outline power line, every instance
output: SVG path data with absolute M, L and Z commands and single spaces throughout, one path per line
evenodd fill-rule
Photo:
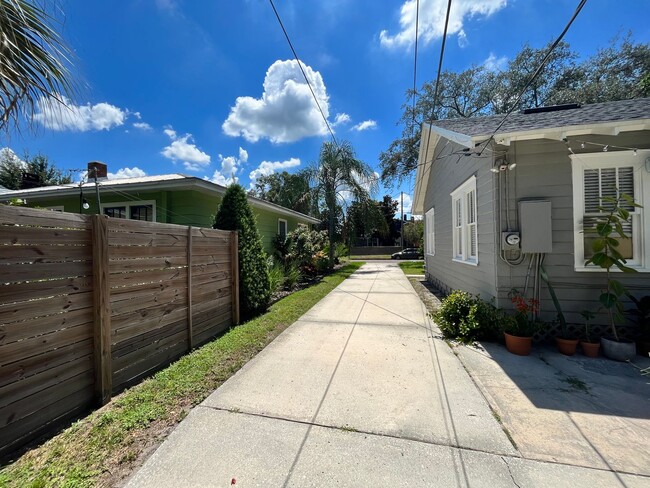
M 413 86 L 412 110 L 413 114 L 413 121 L 412 128 L 415 124 L 416 114 L 417 84 L 417 71 L 418 49 L 418 41 L 419 19 L 419 0 L 416 0 L 416 14 L 415 31 L 414 54 Z
M 481 149 L 480 155 L 484 149 L 494 137 L 498 130 L 502 127 L 506 120 L 514 111 L 517 108 L 518 104 L 528 88 L 540 73 L 550 56 L 562 39 L 586 3 L 587 0 L 581 0 L 572 16 L 562 32 L 550 47 L 541 63 L 528 81 L 520 93 L 510 109 L 493 132 L 488 139 L 480 144 L 485 144 L 484 148 Z
M 295 50 L 278 12 L 274 4 L 273 0 L 269 0 L 269 1 L 282 30 L 296 61 L 309 88 L 312 96 L 331 136 L 333 141 L 338 148 L 339 146 L 333 132 L 317 98 L 310 82 L 304 70 L 301 62 Z
M 449 20 L 452 0 L 449 0 L 447 8 L 446 17 L 442 41 L 437 75 L 434 93 L 434 97 L 431 112 L 430 122 L 429 125 L 432 125 L 435 115 L 435 110 L 436 106 L 440 79 L 446 41 Z M 424 155 L 426 165 L 426 157 L 428 153 L 431 135 L 431 130 L 429 130 Z M 421 189 L 419 185 L 418 190 Z

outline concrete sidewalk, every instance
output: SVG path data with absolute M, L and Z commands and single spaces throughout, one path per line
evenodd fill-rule
M 396 263 L 369 263 L 329 294 L 202 403 L 194 409 L 129 482 L 128 487 L 167 487 L 230 486 L 234 479 L 237 486 L 470 486 L 475 487 L 528 486 L 648 486 L 649 478 L 615 474 L 610 471 L 522 459 L 501 428 L 485 400 L 449 347 L 438 338 L 419 298 Z

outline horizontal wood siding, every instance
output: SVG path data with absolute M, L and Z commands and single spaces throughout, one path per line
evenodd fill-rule
M 90 408 L 93 403 L 96 371 L 103 367 L 94 352 L 94 316 L 96 292 L 93 276 L 93 236 L 90 216 L 0 205 L 0 456 L 7 454 L 26 442 L 42 434 L 49 428 Z M 106 294 L 110 309 L 107 321 L 110 352 L 105 362 L 113 392 L 119 391 L 188 352 L 190 344 L 199 345 L 213 338 L 234 323 L 231 251 L 233 232 L 167 224 L 103 218 L 107 220 L 106 231 L 108 262 Z
M 599 309 L 598 297 L 605 282 L 605 272 L 576 272 L 574 263 L 573 197 L 571 164 L 566 144 L 561 141 L 537 140 L 515 142 L 508 149 L 508 163 L 516 162 L 517 166 L 510 174 L 512 179 L 510 197 L 511 219 L 518 227 L 517 202 L 523 199 L 549 199 L 552 206 L 552 232 L 553 252 L 545 256 L 544 266 L 555 289 L 567 320 L 576 323 L 583 323 L 579 313 L 586 308 L 595 312 Z M 528 260 L 517 266 L 510 266 L 498 261 L 498 304 L 507 308 L 511 307 L 507 294 L 513 287 L 523 291 L 529 264 Z M 637 297 L 650 294 L 650 277 L 647 273 L 621 274 L 616 275 Z M 586 136 L 582 139 L 604 144 L 629 145 L 639 148 L 639 135 L 621 134 L 615 138 L 611 137 Z M 555 319 L 556 311 L 546 286 L 542 280 L 541 293 L 541 313 L 543 320 Z M 605 314 L 601 313 L 594 322 L 603 324 L 607 321 Z M 600 150 L 599 146 L 587 146 L 587 150 Z M 532 275 L 529 284 L 529 297 L 532 291 Z M 573 143 L 577 151 L 580 144 Z
M 424 203 L 425 212 L 431 208 L 435 208 L 435 256 L 425 255 L 427 278 L 447 292 L 458 289 L 478 295 L 488 300 L 496 295 L 495 282 L 495 250 L 494 195 L 493 173 L 489 171 L 491 164 L 491 158 L 468 157 L 457 154 L 461 147 L 451 143 L 445 145 L 441 142 L 435 152 L 440 158 L 430 166 L 428 189 Z M 452 202 L 450 194 L 474 174 L 477 179 L 478 266 L 452 261 Z

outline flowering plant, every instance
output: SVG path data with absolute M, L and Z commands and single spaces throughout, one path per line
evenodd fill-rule
M 505 332 L 511 335 L 522 337 L 532 337 L 540 328 L 540 323 L 537 318 L 540 307 L 539 301 L 533 298 L 527 299 L 516 289 L 512 289 L 508 295 L 516 310 L 515 314 L 511 319 L 506 321 L 504 328 Z

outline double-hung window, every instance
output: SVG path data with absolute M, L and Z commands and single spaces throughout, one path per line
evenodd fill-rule
M 284 240 L 286 238 L 287 232 L 287 221 L 284 219 L 278 219 L 278 234 L 280 238 Z
M 156 221 L 156 217 L 155 212 L 156 208 L 155 201 L 136 201 L 132 202 L 107 203 L 101 205 L 102 211 L 103 214 L 113 218 L 147 221 Z
M 452 222 L 453 260 L 456 261 L 476 265 L 478 264 L 478 242 L 476 177 L 473 176 L 451 193 L 452 203 Z
M 605 197 L 619 198 L 621 194 L 627 194 L 644 207 L 634 207 L 621 200 L 619 205 L 629 211 L 630 219 L 621 226 L 626 237 L 614 236 L 620 242 L 617 250 L 627 262 L 627 266 L 635 268 L 639 271 L 650 271 L 650 267 L 648 263 L 650 226 L 648 205 L 650 204 L 650 174 L 645 167 L 645 159 L 650 156 L 650 151 L 637 151 L 636 156 L 632 151 L 572 155 L 573 196 L 574 218 L 574 251 L 576 271 L 602 271 L 602 268 L 593 265 L 585 266 L 585 262 L 591 257 L 593 241 L 597 238 L 593 231 L 598 220 L 606 216 L 606 209 L 613 204 L 603 200 Z
M 435 210 L 436 209 L 432 208 L 426 212 L 425 217 L 425 232 L 426 237 L 425 241 L 426 247 L 426 254 L 431 256 L 435 255 Z

